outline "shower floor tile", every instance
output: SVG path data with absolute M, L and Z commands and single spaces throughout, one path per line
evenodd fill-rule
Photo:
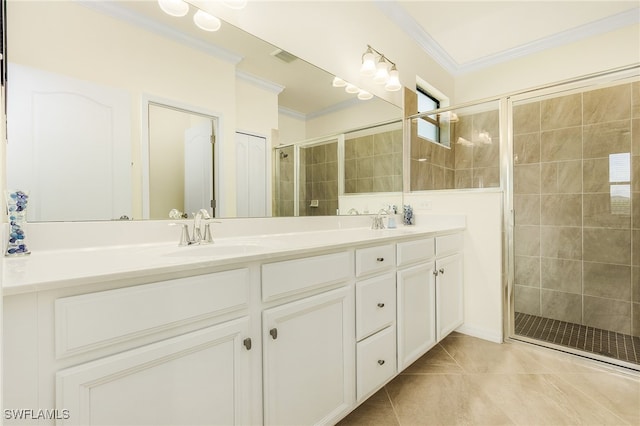
M 570 348 L 577 349 L 592 353 L 607 356 L 618 360 L 636 364 L 640 364 L 640 337 L 636 337 L 606 330 L 522 313 L 515 313 L 515 334 L 564 346 Z

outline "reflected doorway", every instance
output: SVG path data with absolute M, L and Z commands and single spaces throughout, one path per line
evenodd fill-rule
M 148 169 L 142 173 L 148 180 L 142 191 L 147 193 L 144 198 L 143 213 L 145 218 L 158 220 L 168 218 L 169 211 L 177 209 L 191 217 L 193 213 L 205 208 L 213 218 L 218 216 L 216 210 L 215 143 L 218 126 L 218 118 L 213 115 L 156 102 L 150 101 L 147 105 L 148 131 Z

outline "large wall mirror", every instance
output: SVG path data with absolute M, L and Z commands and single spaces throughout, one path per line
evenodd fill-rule
M 31 191 L 29 221 L 64 221 L 168 218 L 170 207 L 189 212 L 200 204 L 218 217 L 262 216 L 304 214 L 344 214 L 367 209 L 347 206 L 334 196 L 352 198 L 351 204 L 375 195 L 371 210 L 393 198 L 393 204 L 401 197 L 402 164 L 400 119 L 403 111 L 382 99 L 360 100 L 331 84 L 334 76 L 225 22 L 218 32 L 204 32 L 194 25 L 190 15 L 179 19 L 162 13 L 156 1 L 67 1 L 7 1 L 7 187 Z M 302 209 L 284 203 L 291 178 L 305 179 L 297 182 Z M 335 164 L 327 165 L 333 157 L 322 140 L 336 140 Z M 297 158 L 298 172 L 288 172 L 286 162 Z M 395 121 L 399 124 L 383 129 L 373 125 Z M 340 182 L 341 191 L 334 190 L 329 181 Z

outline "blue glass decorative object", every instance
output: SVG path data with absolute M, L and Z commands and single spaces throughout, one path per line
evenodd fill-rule
M 409 205 L 404 205 L 403 208 L 403 224 L 406 225 L 414 225 L 414 221 L 413 210 L 411 206 Z
M 27 192 L 19 190 L 6 191 L 5 197 L 10 228 L 5 256 L 18 256 L 31 254 L 27 247 L 26 238 L 24 228 L 27 218 L 27 206 L 29 196 Z

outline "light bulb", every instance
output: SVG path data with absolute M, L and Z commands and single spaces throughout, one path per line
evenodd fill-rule
M 223 0 L 222 2 L 228 7 L 234 9 L 242 9 L 246 6 L 247 2 L 246 0 Z
M 375 75 L 376 71 L 375 56 L 370 47 L 363 56 L 362 61 L 362 65 L 360 70 L 361 76 L 371 77 Z
M 353 94 L 358 93 L 360 89 L 356 86 L 350 83 L 346 85 L 345 90 L 348 93 Z
M 333 80 L 332 85 L 334 87 L 345 87 L 347 84 L 344 80 L 336 76 L 335 76 Z
M 208 31 L 217 31 L 221 26 L 221 21 L 216 17 L 208 13 L 201 10 L 198 10 L 194 15 L 193 20 L 196 25 L 203 30 Z
M 401 85 L 399 78 L 399 72 L 396 68 L 394 64 L 389 73 L 389 77 L 385 86 L 385 90 L 390 91 L 396 91 L 400 90 L 402 86 Z
M 362 90 L 359 90 L 357 97 L 361 100 L 368 100 L 373 98 L 373 95 L 370 93 L 366 91 L 361 89 Z
M 158 0 L 158 4 L 163 11 L 169 15 L 176 17 L 180 17 L 184 16 L 188 13 L 189 9 L 189 5 L 182 0 Z
M 386 62 L 382 56 L 377 64 L 375 76 L 373 77 L 373 81 L 378 84 L 385 84 L 389 77 L 388 67 Z

